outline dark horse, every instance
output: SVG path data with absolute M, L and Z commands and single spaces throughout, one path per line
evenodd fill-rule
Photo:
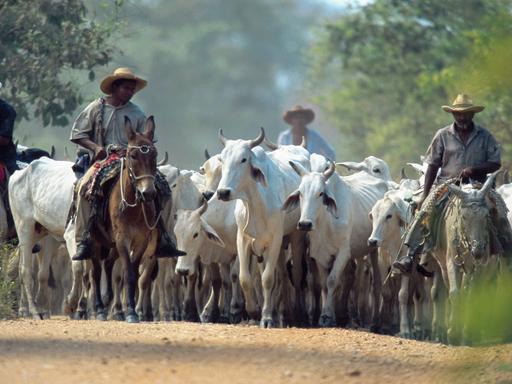
M 135 306 L 135 290 L 138 279 L 139 267 L 141 263 L 154 265 L 158 233 L 156 228 L 160 215 L 157 211 L 155 201 L 157 194 L 155 183 L 155 176 L 157 168 L 157 151 L 153 144 L 155 126 L 153 116 L 147 119 L 144 132 L 140 134 L 133 130 L 130 120 L 125 116 L 125 130 L 128 140 L 128 144 L 125 157 L 121 159 L 121 170 L 118 180 L 114 185 L 108 198 L 108 212 L 105 227 L 105 234 L 121 261 L 124 284 L 126 290 L 126 322 L 135 323 L 139 321 Z M 105 254 L 101 252 L 92 257 L 92 270 L 95 289 L 96 312 L 99 319 L 106 319 L 106 312 L 102 301 L 100 285 L 101 275 L 101 258 Z

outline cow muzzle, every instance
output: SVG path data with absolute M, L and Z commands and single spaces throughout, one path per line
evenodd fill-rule
M 177 269 L 177 273 L 181 276 L 185 276 L 184 277 L 188 276 L 189 272 L 189 270 L 187 269 Z
M 313 230 L 313 222 L 309 220 L 301 220 L 303 221 L 299 221 L 297 225 L 297 228 L 302 231 L 309 231 Z
M 218 189 L 217 192 L 217 196 L 219 200 L 225 201 L 229 201 L 231 196 L 231 190 L 229 189 Z

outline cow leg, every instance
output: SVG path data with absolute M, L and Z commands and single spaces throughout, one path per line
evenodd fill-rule
M 178 321 L 182 320 L 182 312 L 181 303 L 183 302 L 183 298 L 182 285 L 179 276 L 176 274 L 175 269 L 176 265 L 173 263 L 171 267 L 166 276 L 166 278 L 170 282 L 165 285 L 170 284 L 170 296 L 166 289 L 165 295 L 166 299 L 171 309 L 171 316 L 172 320 Z
M 220 300 L 220 304 L 221 312 L 219 322 L 224 323 L 229 323 L 230 306 L 232 299 L 233 292 L 231 280 L 230 275 L 230 263 L 220 263 L 219 266 L 222 285 L 222 292 Z
M 212 323 L 217 322 L 220 316 L 219 304 L 220 292 L 222 284 L 219 267 L 217 263 L 212 263 L 208 266 L 210 271 L 211 281 L 212 288 L 209 299 L 204 307 L 200 317 L 202 323 Z
M 382 279 L 379 266 L 378 259 L 378 249 L 373 247 L 369 251 L 369 256 L 372 273 L 372 288 L 371 292 L 372 298 L 372 318 L 371 323 L 370 330 L 374 332 L 379 332 L 381 328 L 381 320 L 379 315 L 380 311 L 381 300 L 382 284 Z
M 197 308 L 197 304 L 195 294 L 196 285 L 198 278 L 198 273 L 188 274 L 186 277 L 186 282 L 184 302 L 184 311 L 183 320 L 193 322 L 199 322 L 199 316 Z
M 37 254 L 38 262 L 38 272 L 37 276 L 38 280 L 38 291 L 36 296 L 37 310 L 41 319 L 46 319 L 50 317 L 50 308 L 49 285 L 48 285 L 50 274 L 50 268 L 52 257 L 57 251 L 58 245 L 57 241 L 50 236 L 47 236 L 41 240 L 42 250 Z
M 347 326 L 351 327 L 358 324 L 356 320 L 358 319 L 357 311 L 351 311 L 356 313 L 354 318 L 349 311 L 349 304 L 350 294 L 354 292 L 357 268 L 355 261 L 351 258 L 347 263 L 341 275 L 341 296 L 337 291 L 334 297 L 336 300 L 339 296 L 339 301 L 335 303 L 336 322 L 338 326 Z M 354 304 L 358 302 L 353 299 Z M 364 294 L 368 294 L 367 290 Z
M 348 239 L 346 239 L 347 246 L 340 248 L 333 264 L 331 271 L 328 276 L 326 284 L 327 286 L 327 294 L 325 302 L 323 304 L 322 312 L 320 318 L 319 325 L 323 327 L 329 327 L 336 326 L 335 301 L 336 296 L 340 289 L 341 283 L 341 277 L 346 265 L 350 258 L 350 252 L 348 248 Z
M 167 298 L 168 293 L 166 283 L 167 274 L 170 267 L 170 260 L 172 259 L 166 258 L 157 258 L 158 268 L 158 273 L 157 277 L 155 281 L 155 290 L 158 296 L 158 307 L 159 317 L 161 321 L 170 321 L 171 319 L 170 315 L 169 302 Z M 152 303 L 156 306 L 156 302 Z
M 245 306 L 243 294 L 239 279 L 239 274 L 240 266 L 239 259 L 240 258 L 236 257 L 230 268 L 230 276 L 232 291 L 229 316 L 229 323 L 233 324 L 237 324 L 241 322 L 243 318 L 243 314 Z
M 294 319 L 298 325 L 307 325 L 308 319 L 306 308 L 304 287 L 305 283 L 304 279 L 305 273 L 305 256 L 305 237 L 303 233 L 297 231 L 290 234 L 290 240 L 292 255 L 292 281 L 294 289 L 295 297 Z
M 449 301 L 450 305 L 449 322 L 449 327 L 447 331 L 448 343 L 452 345 L 459 345 L 461 341 L 461 331 L 459 322 L 462 306 L 461 307 L 460 286 L 461 278 L 460 267 L 456 266 L 453 262 L 449 261 L 447 264 L 447 271 L 449 283 Z
M 41 319 L 41 317 L 38 310 L 33 296 L 34 292 L 33 261 L 32 249 L 35 242 L 35 236 L 34 231 L 35 223 L 32 221 L 23 221 L 17 228 L 19 241 L 20 257 L 20 273 L 22 288 L 25 292 L 27 301 L 29 314 L 35 319 Z
M 321 281 L 325 280 L 320 280 L 318 268 L 316 261 L 308 255 L 307 256 L 308 270 L 306 279 L 308 287 L 307 292 L 307 308 L 309 323 L 310 325 L 314 325 L 318 324 L 320 313 L 321 302 L 322 288 Z
M 251 259 L 252 255 L 251 244 L 251 239 L 244 236 L 242 231 L 239 227 L 237 235 L 237 248 L 240 267 L 239 278 L 241 287 L 244 293 L 245 299 L 246 311 L 250 319 L 257 320 L 260 318 L 261 313 L 255 295 L 253 280 L 251 274 Z
M 276 288 L 276 277 L 281 247 L 282 238 L 282 234 L 278 233 L 275 234 L 269 247 L 261 279 L 263 292 L 263 301 L 262 316 L 260 324 L 261 328 L 272 328 L 276 326 L 276 309 L 277 311 L 276 302 L 277 295 Z

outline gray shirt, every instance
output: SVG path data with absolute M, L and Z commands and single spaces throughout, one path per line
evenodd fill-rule
M 308 128 L 306 136 L 306 149 L 311 153 L 315 153 L 320 154 L 333 161 L 335 160 L 335 152 L 333 148 L 327 143 L 319 133 L 314 130 Z M 290 128 L 279 133 L 277 144 L 280 145 L 293 145 L 293 134 Z
M 455 130 L 454 123 L 438 130 L 429 147 L 424 161 L 429 164 L 441 167 L 439 179 L 447 179 L 453 177 L 458 177 L 463 169 L 467 167 L 477 166 L 489 162 L 501 164 L 501 159 L 500 148 L 492 134 L 486 129 L 475 124 L 472 132 L 465 145 Z
M 105 102 L 103 117 L 103 123 L 104 133 L 103 144 L 106 146 L 110 144 L 126 147 L 128 144 L 128 140 L 124 130 L 124 119 L 127 115 L 134 129 L 140 133 L 144 131 L 146 117 L 143 111 L 137 106 L 129 101 L 127 104 L 116 107 Z M 83 138 L 87 138 L 99 144 L 99 130 L 98 130 L 101 107 L 100 98 L 90 103 L 79 115 L 74 123 L 71 131 L 70 140 L 74 140 Z M 91 158 L 94 155 L 90 152 Z

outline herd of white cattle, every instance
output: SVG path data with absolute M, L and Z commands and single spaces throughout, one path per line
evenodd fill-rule
M 431 297 L 442 301 L 449 289 L 435 260 L 427 266 L 434 276 L 423 276 L 416 271 L 406 276 L 394 271 L 391 266 L 396 257 L 406 252 L 401 235 L 413 217 L 411 204 L 421 187 L 421 178 L 392 181 L 390 170 L 384 161 L 372 156 L 359 163 L 349 162 L 335 164 L 319 154 L 311 154 L 301 145 L 276 146 L 265 140 L 263 128 L 258 138 L 250 140 L 231 140 L 218 133 L 224 148 L 221 153 L 207 158 L 197 171 L 184 171 L 170 165 L 159 166 L 172 191 L 172 206 L 165 207 L 163 219 L 169 231 L 175 234 L 178 248 L 188 253 L 180 258 L 160 258 L 154 271 L 145 270 L 149 264 L 142 261 L 139 273 L 137 312 L 142 320 L 178 320 L 237 323 L 245 320 L 257 322 L 263 327 L 304 326 L 357 326 L 408 337 L 425 338 L 433 334 L 440 339 L 445 328 L 442 310 L 435 314 Z M 41 158 L 11 176 L 9 183 L 10 203 L 19 240 L 19 275 L 21 283 L 20 315 L 41 319 L 63 311 L 74 318 L 95 318 L 89 261 L 70 261 L 76 247 L 73 221 L 66 223 L 76 179 L 71 162 Z M 123 320 L 123 283 L 117 262 L 103 274 L 102 294 L 111 319 Z M 507 203 L 512 201 L 512 183 L 499 188 Z M 0 211 L 0 235 L 5 233 L 5 211 Z M 346 176 L 340 175 L 341 168 L 356 172 Z M 36 255 L 31 252 L 37 242 L 42 250 Z M 421 172 L 421 165 L 415 164 L 415 168 Z

